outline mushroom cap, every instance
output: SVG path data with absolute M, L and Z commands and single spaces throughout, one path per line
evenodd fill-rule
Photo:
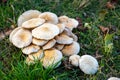
M 46 23 L 32 30 L 32 34 L 35 38 L 40 39 L 48 40 L 52 39 L 57 35 L 59 34 L 59 28 L 55 25 L 50 23 Z
M 39 50 L 39 51 L 28 55 L 28 57 L 32 60 L 40 60 L 43 56 L 44 54 L 42 49 Z
M 32 35 L 30 31 L 25 29 L 22 29 L 22 28 L 18 30 L 12 37 L 12 41 L 13 45 L 14 45 L 19 48 L 22 48 L 27 46 L 31 44 L 32 40 Z
M 31 45 L 28 46 L 22 49 L 22 51 L 23 53 L 28 55 L 29 54 L 34 53 L 32 52 L 36 52 L 41 48 L 39 46 L 31 44 Z
M 73 28 L 76 28 L 78 25 L 79 24 L 77 20 L 70 18 L 69 18 L 67 22 L 66 21 L 65 26 L 71 30 L 72 32 Z
M 17 20 L 18 27 L 22 26 L 22 23 L 28 20 L 34 18 L 36 18 L 42 13 L 37 10 L 27 10 L 29 11 L 25 11 L 24 13 L 21 13 L 23 14 L 18 17 L 18 22 Z
M 51 23 L 56 24 L 58 23 L 58 19 L 57 15 L 51 12 L 43 12 L 45 13 L 41 13 L 39 16 L 39 18 L 45 19 L 47 23 Z
M 72 36 L 72 33 L 70 29 L 66 27 L 63 32 L 65 34 L 69 36 Z
M 120 78 L 115 77 L 111 77 L 107 80 L 120 80 Z
M 66 26 L 62 23 L 61 23 L 57 24 L 57 25 L 59 29 L 59 32 L 62 33 L 64 31 L 65 27 Z
M 48 49 L 50 50 L 45 50 L 44 55 L 44 57 L 42 59 L 42 63 L 45 68 L 51 67 L 54 68 L 58 67 L 61 63 L 61 61 L 62 57 L 63 57 L 61 52 L 59 50 L 55 49 Z
M 80 50 L 80 46 L 77 42 L 73 41 L 73 43 L 68 45 L 65 45 L 63 49 L 62 50 L 63 55 L 68 56 L 75 54 L 78 54 Z
M 55 48 L 59 50 L 62 50 L 64 48 L 64 44 L 58 44 L 56 43 L 54 47 Z
M 29 29 L 37 27 L 41 25 L 45 22 L 45 20 L 40 18 L 33 18 L 29 20 L 28 20 L 24 22 L 23 21 L 22 27 L 25 28 Z
M 61 16 L 58 18 L 60 23 L 66 23 L 68 21 L 69 17 L 68 17 L 64 15 L 65 16 Z
M 33 59 L 32 61 L 28 56 L 25 61 L 26 64 L 29 65 L 34 64 L 35 63 Z
M 68 36 L 64 34 L 61 34 L 55 37 L 57 43 L 62 44 L 71 44 L 73 41 L 73 39 Z
M 78 37 L 74 34 L 72 33 L 73 34 L 69 37 L 73 38 L 73 40 L 77 42 L 78 41 Z
M 97 71 L 99 66 L 97 60 L 93 57 L 89 55 L 85 55 L 81 56 L 81 58 L 79 60 L 79 66 L 82 71 L 87 74 L 95 74 Z
M 48 42 L 48 43 L 43 46 L 43 50 L 52 48 L 55 44 L 57 42 L 55 41 L 57 40 L 53 39 L 49 41 Z
M 10 42 L 12 42 L 12 38 L 15 33 L 22 28 L 20 27 L 18 27 L 14 29 L 10 34 L 9 38 Z
M 36 45 L 41 46 L 45 45 L 48 41 L 48 40 L 39 39 L 33 38 L 32 41 L 32 43 Z
M 73 66 L 78 67 L 79 66 L 79 62 L 80 56 L 75 54 L 73 56 L 72 54 L 69 58 L 69 61 Z

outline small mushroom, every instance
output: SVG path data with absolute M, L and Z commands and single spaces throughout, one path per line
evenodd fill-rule
M 36 39 L 41 39 L 48 40 L 52 39 L 57 35 L 59 34 L 59 29 L 56 25 L 49 23 L 44 23 L 44 24 L 32 30 L 32 33 L 33 37 L 38 38 Z
M 82 71 L 86 74 L 95 74 L 97 71 L 99 66 L 97 60 L 93 57 L 89 55 L 85 55 L 81 56 L 81 58 L 79 60 L 79 66 Z
M 51 23 L 56 24 L 58 23 L 58 19 L 57 15 L 51 12 L 45 12 L 41 14 L 40 13 L 39 18 L 45 19 L 47 23 Z
M 66 23 L 68 21 L 69 17 L 68 17 L 64 15 L 65 16 L 61 16 L 58 18 L 60 23 Z
M 44 54 L 43 55 L 43 50 L 41 48 L 39 51 L 28 55 L 28 57 L 32 60 L 40 60 L 42 58 Z
M 57 43 L 62 44 L 71 44 L 73 41 L 73 39 L 66 35 L 62 33 L 62 34 L 59 35 L 55 37 Z
M 56 43 L 54 47 L 59 50 L 62 50 L 64 48 L 64 44 L 60 44 Z
M 65 45 L 63 49 L 62 50 L 63 55 L 68 56 L 75 54 L 78 54 L 80 50 L 80 46 L 77 42 L 73 41 L 73 43 L 68 45 Z
M 18 17 L 18 22 L 17 20 L 18 27 L 22 26 L 22 23 L 28 20 L 34 18 L 36 18 L 42 13 L 37 10 L 27 10 L 29 11 L 25 11 L 24 13 L 21 13 L 23 14 Z
M 27 46 L 31 44 L 32 40 L 32 35 L 30 31 L 25 29 L 22 29 L 22 28 L 18 30 L 12 37 L 12 41 L 13 45 L 14 45 L 19 48 L 22 48 Z
M 61 34 L 64 30 L 65 29 L 65 25 L 61 23 L 57 24 L 57 25 L 59 29 L 59 31 Z
M 23 53 L 28 55 L 29 54 L 36 52 L 40 49 L 40 47 L 36 45 L 35 45 L 32 44 L 22 49 L 22 51 Z
M 25 61 L 26 64 L 29 65 L 34 64 L 35 63 L 33 59 L 32 61 L 28 56 Z
M 120 78 L 115 77 L 111 77 L 107 80 L 120 80 Z
M 72 54 L 69 58 L 69 61 L 73 66 L 78 67 L 79 66 L 79 62 L 80 56 L 75 54 L 73 56 Z
M 42 61 L 42 63 L 45 68 L 52 67 L 50 68 L 55 68 L 59 66 L 61 64 L 62 54 L 59 50 L 55 49 L 48 49 L 50 50 L 45 50 L 44 55 L 44 56 L 41 61 Z
M 53 39 L 51 40 L 46 44 L 43 46 L 43 50 L 49 49 L 53 47 L 55 45 L 56 41 L 57 40 Z
M 40 18 L 33 18 L 29 20 L 24 22 L 22 25 L 23 28 L 25 28 L 29 29 L 37 27 L 41 25 L 45 22 L 45 20 Z
M 32 41 L 32 43 L 36 45 L 41 46 L 45 45 L 48 41 L 48 40 L 39 39 L 33 38 Z

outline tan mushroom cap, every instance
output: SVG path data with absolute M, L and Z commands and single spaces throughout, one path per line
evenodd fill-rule
M 65 27 L 66 26 L 62 23 L 61 23 L 57 24 L 57 25 L 59 29 L 59 32 L 62 33 L 64 31 Z
M 32 33 L 33 37 L 38 38 L 36 39 L 41 39 L 48 40 L 52 39 L 57 35 L 59 34 L 59 28 L 55 25 L 50 23 L 46 23 L 32 30 Z
M 41 14 L 40 13 L 39 18 L 41 18 L 45 19 L 47 23 L 51 23 L 56 24 L 58 23 L 58 19 L 57 15 L 51 12 L 45 12 Z
M 72 33 L 73 34 L 69 37 L 73 38 L 73 40 L 77 42 L 78 41 L 78 37 L 74 34 Z
M 36 45 L 41 46 L 45 45 L 48 41 L 48 40 L 39 39 L 33 38 L 32 41 L 32 43 Z
M 45 22 L 45 20 L 40 18 L 33 18 L 27 21 L 23 22 L 22 27 L 25 28 L 29 29 L 37 27 L 41 25 Z
M 35 63 L 33 59 L 32 61 L 28 56 L 25 61 L 26 64 L 29 65 L 34 64 Z
M 40 49 L 40 47 L 36 45 L 35 45 L 32 44 L 22 49 L 22 51 L 23 53 L 28 55 L 29 54 L 36 52 Z
M 17 20 L 18 27 L 22 26 L 22 23 L 28 20 L 34 18 L 36 18 L 42 13 L 37 10 L 27 10 L 29 11 L 25 11 L 24 13 L 21 13 L 23 14 L 18 17 L 18 22 Z
M 54 47 L 59 50 L 62 50 L 64 48 L 64 44 L 58 44 L 56 43 Z
M 22 28 L 20 27 L 18 27 L 14 29 L 10 34 L 9 38 L 10 42 L 12 42 L 12 38 L 15 33 Z
M 49 41 L 48 42 L 48 43 L 43 46 L 43 50 L 49 49 L 53 47 L 55 45 L 56 41 L 57 40 L 53 39 Z
M 28 55 L 28 57 L 32 60 L 40 60 L 43 56 L 44 54 L 42 49 L 39 50 L 39 51 Z
M 27 46 L 31 44 L 32 40 L 32 35 L 30 31 L 25 29 L 20 28 L 22 29 L 19 30 L 13 35 L 12 40 L 13 45 L 14 45 L 19 48 L 22 48 Z
M 68 21 L 69 17 L 68 17 L 64 15 L 65 16 L 61 16 L 58 18 L 60 23 L 66 23 Z
M 64 34 L 61 34 L 55 37 L 57 43 L 62 44 L 71 44 L 73 41 L 73 39 L 68 36 Z
M 44 67 L 47 68 L 50 66 L 50 67 L 54 68 L 58 67 L 61 63 L 61 61 L 62 57 L 63 57 L 61 52 L 59 50 L 55 49 L 48 49 L 50 50 L 45 50 L 44 55 L 44 56 L 41 61 L 42 61 Z
M 63 55 L 68 56 L 75 54 L 78 54 L 80 50 L 80 46 L 77 42 L 73 41 L 73 43 L 69 45 L 65 45 L 65 46 L 62 50 Z

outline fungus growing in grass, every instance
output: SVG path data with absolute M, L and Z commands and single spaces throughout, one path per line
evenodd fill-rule
M 28 56 L 25 61 L 26 64 L 29 65 L 34 64 L 36 62 L 33 60 L 31 60 Z
M 21 13 L 23 14 L 18 17 L 18 22 L 17 20 L 18 27 L 21 27 L 23 22 L 24 22 L 30 19 L 34 18 L 38 18 L 38 16 L 42 13 L 37 10 L 27 10 L 29 11 L 25 11 L 24 13 Z
M 58 19 L 57 15 L 51 12 L 43 12 L 45 13 L 41 13 L 39 16 L 39 18 L 45 19 L 46 20 L 46 24 L 47 23 L 57 24 L 58 23 Z
M 73 56 L 72 54 L 69 58 L 69 61 L 73 66 L 78 67 L 79 66 L 79 62 L 80 56 L 75 54 Z
M 64 48 L 64 44 L 60 44 L 56 43 L 54 47 L 59 50 L 62 50 Z
M 97 71 L 99 66 L 97 60 L 93 57 L 89 55 L 85 55 L 81 56 L 81 58 L 79 60 L 79 68 L 86 74 L 95 74 Z
M 48 41 L 48 40 L 39 39 L 33 38 L 32 41 L 32 43 L 36 45 L 41 46 L 45 45 Z
M 115 77 L 111 77 L 107 80 L 120 80 L 120 78 Z
M 66 26 L 62 23 L 61 23 L 57 24 L 57 25 L 59 29 L 59 32 L 62 33 L 64 31 L 65 27 Z

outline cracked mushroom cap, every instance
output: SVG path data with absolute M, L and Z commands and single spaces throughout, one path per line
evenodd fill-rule
M 60 23 L 66 23 L 69 19 L 69 17 L 68 17 L 64 15 L 65 16 L 61 16 L 58 18 Z
M 53 39 L 49 41 L 48 42 L 48 43 L 43 46 L 43 50 L 49 49 L 53 47 L 55 45 L 56 41 L 57 40 Z
M 73 66 L 78 67 L 79 66 L 79 62 L 80 56 L 75 54 L 73 56 L 72 54 L 69 58 L 69 61 Z
M 25 61 L 26 64 L 29 65 L 34 64 L 35 63 L 33 59 L 32 61 L 28 56 Z
M 36 45 L 35 45 L 32 44 L 22 49 L 22 51 L 23 53 L 28 55 L 29 54 L 36 52 L 40 49 L 40 47 Z
M 44 54 L 42 49 L 39 50 L 39 51 L 28 55 L 28 57 L 32 60 L 40 60 L 43 56 Z
M 48 40 L 52 39 L 57 35 L 59 34 L 59 28 L 55 25 L 50 23 L 46 23 L 32 30 L 32 33 L 33 37 L 38 38 L 36 39 L 41 39 Z
M 25 28 L 29 29 L 37 27 L 41 25 L 45 22 L 45 20 L 40 18 L 33 18 L 29 20 L 28 20 L 24 22 L 23 21 L 22 27 Z
M 57 24 L 57 25 L 59 29 L 59 31 L 61 34 L 64 30 L 65 29 L 65 25 L 61 23 Z
M 120 80 L 120 78 L 115 77 L 111 77 L 107 80 Z
M 63 55 L 68 56 L 76 54 L 78 54 L 80 50 L 80 46 L 77 42 L 73 41 L 73 43 L 68 45 L 65 45 L 63 49 L 62 50 Z
M 22 13 L 22 15 L 20 15 L 17 22 L 18 26 L 18 27 L 22 26 L 22 23 L 28 20 L 34 18 L 36 18 L 42 13 L 37 10 L 27 10 L 29 11 L 24 11 L 26 12 Z
M 57 43 L 62 44 L 71 44 L 73 41 L 73 39 L 66 35 L 62 33 L 62 34 L 59 35 L 55 37 Z
M 18 30 L 12 37 L 12 41 L 13 45 L 14 45 L 19 48 L 22 48 L 27 46 L 31 44 L 32 40 L 32 35 L 30 31 L 25 29 L 22 29 L 22 28 Z
M 47 23 L 57 24 L 58 23 L 58 19 L 57 15 L 51 12 L 43 12 L 45 13 L 41 13 L 39 16 L 39 18 L 45 19 Z
M 22 28 L 20 27 L 18 27 L 14 29 L 10 34 L 9 38 L 10 42 L 12 42 L 12 38 L 15 33 Z
M 63 57 L 61 52 L 59 50 L 55 49 L 48 49 L 50 50 L 45 50 L 44 55 L 44 56 L 41 61 L 42 61 L 43 66 L 46 68 L 50 67 L 54 68 L 58 67 L 61 63 L 61 61 L 62 57 Z
M 59 50 L 62 50 L 64 48 L 64 44 L 60 44 L 56 43 L 54 47 L 55 48 Z
M 32 43 L 36 45 L 41 46 L 45 45 L 48 41 L 48 40 L 39 39 L 33 38 L 32 41 Z
M 95 74 L 97 71 L 99 66 L 97 60 L 93 57 L 89 55 L 85 55 L 81 56 L 81 58 L 79 60 L 79 66 L 82 71 L 86 74 Z

